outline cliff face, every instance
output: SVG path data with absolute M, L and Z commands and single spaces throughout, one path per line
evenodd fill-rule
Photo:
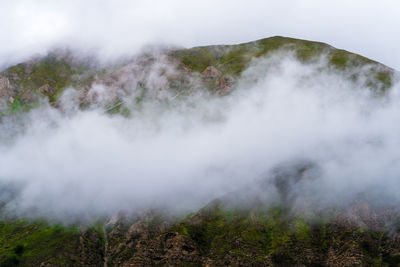
M 119 214 L 113 218 L 99 218 L 89 226 L 78 223 L 66 226 L 56 225 L 48 218 L 40 221 L 17 218 L 2 212 L 11 190 L 0 188 L 1 221 L 0 226 L 0 266 L 223 266 L 400 266 L 400 213 L 397 206 L 379 205 L 368 196 L 359 194 L 345 206 L 328 206 L 308 201 L 299 188 L 303 181 L 312 178 L 311 172 L 316 170 L 312 162 L 301 162 L 294 167 L 280 166 L 273 170 L 274 179 L 259 182 L 256 186 L 261 194 L 250 197 L 246 195 L 246 188 L 216 200 L 194 213 L 173 215 L 164 210 L 145 210 L 141 212 Z M 119 114 L 129 117 L 131 110 L 126 107 L 133 102 L 139 105 L 144 99 L 167 100 L 182 99 L 200 91 L 205 91 L 213 97 L 224 97 L 235 90 L 240 77 L 255 59 L 270 56 L 274 52 L 288 54 L 307 65 L 324 59 L 325 66 L 335 72 L 344 74 L 351 81 L 361 83 L 376 93 L 377 97 L 383 96 L 395 80 L 396 71 L 363 57 L 322 43 L 279 37 L 273 37 L 249 43 L 230 46 L 211 46 L 177 50 L 165 50 L 147 53 L 114 65 L 100 68 L 90 60 L 78 59 L 68 53 L 54 53 L 42 58 L 36 58 L 9 68 L 0 73 L 0 121 L 9 117 L 17 116 L 37 107 L 48 104 L 63 112 L 65 108 L 61 100 L 63 94 L 71 87 L 75 88 L 75 100 L 79 109 L 98 108 L 109 114 Z M 278 195 L 273 203 L 266 202 L 263 196 L 269 187 L 275 188 Z M 358 74 L 361 69 L 368 74 L 366 79 Z M 152 75 L 157 75 L 158 79 L 151 79 Z

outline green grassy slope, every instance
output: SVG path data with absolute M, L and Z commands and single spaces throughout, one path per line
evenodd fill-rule
M 379 63 L 359 55 L 343 50 L 337 49 L 324 43 L 277 36 L 275 37 L 267 38 L 252 42 L 235 45 L 207 46 L 175 51 L 171 52 L 171 56 L 177 57 L 188 67 L 197 72 L 201 72 L 208 66 L 213 66 L 222 70 L 227 73 L 236 75 L 241 73 L 248 65 L 252 59 L 266 56 L 273 52 L 281 49 L 293 51 L 298 59 L 304 62 L 308 62 L 316 59 L 323 54 L 327 54 L 329 63 L 336 68 L 341 69 L 350 68 L 370 64 L 378 66 L 383 66 Z M 384 86 L 390 86 L 390 75 L 392 70 L 386 66 L 384 71 L 378 71 L 378 79 L 386 85 Z
M 41 263 L 45 263 L 49 266 L 86 266 L 86 264 L 93 264 L 93 266 L 98 266 L 102 263 L 103 243 L 101 232 L 98 228 L 90 228 L 83 233 L 79 230 L 71 227 L 67 228 L 60 225 L 50 225 L 44 222 L 30 222 L 21 220 L 17 221 L 13 220 L 0 221 L 0 266 L 40 266 Z
M 9 104 L 9 113 L 13 113 L 21 111 L 26 111 L 38 106 L 38 102 L 39 98 L 47 98 L 50 103 L 55 105 L 65 88 L 69 86 L 80 87 L 86 84 L 90 84 L 94 79 L 96 72 L 84 64 L 73 66 L 68 62 L 66 57 L 50 53 L 45 57 L 18 64 L 7 69 L 1 72 L 0 76 L 7 78 L 11 86 L 11 93 L 6 95 L 7 99 L 10 95 L 13 99 L 12 103 L 6 99 Z

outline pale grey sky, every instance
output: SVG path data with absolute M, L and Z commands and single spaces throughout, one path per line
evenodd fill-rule
M 188 47 L 192 46 L 214 44 L 230 44 L 250 41 L 266 37 L 277 35 L 322 41 L 337 47 L 355 52 L 379 61 L 400 70 L 400 35 L 398 34 L 400 2 L 393 0 L 337 0 L 333 1 L 309 0 L 248 0 L 244 1 L 226 0 L 204 0 L 200 1 L 176 0 L 138 0 L 134 1 L 76 0 L 39 0 L 35 1 L 23 0 L 8 1 L 1 0 L 0 31 L 0 66 L 17 62 L 27 56 L 45 51 L 55 45 L 64 45 L 98 51 L 104 56 L 117 56 L 134 52 L 147 43 L 170 43 Z

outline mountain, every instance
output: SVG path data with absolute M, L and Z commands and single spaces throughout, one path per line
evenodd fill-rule
M 395 70 L 359 55 L 337 49 L 323 43 L 280 37 L 272 37 L 244 44 L 197 47 L 189 49 L 161 49 L 157 51 L 145 52 L 135 58 L 110 66 L 98 67 L 95 60 L 88 58 L 80 58 L 67 51 L 55 51 L 44 57 L 35 58 L 27 62 L 10 67 L 0 73 L 0 111 L 5 114 L 36 107 L 40 98 L 46 98 L 53 106 L 57 106 L 60 97 L 65 89 L 71 86 L 79 90 L 81 106 L 87 106 L 96 102 L 95 96 L 88 95 L 90 87 L 96 84 L 103 84 L 111 88 L 113 93 L 103 105 L 120 109 L 122 105 L 117 91 L 132 85 L 143 90 L 136 96 L 138 100 L 149 92 L 149 83 L 145 77 L 155 68 L 154 64 L 161 60 L 166 64 L 176 65 L 177 71 L 169 74 L 164 66 L 160 66 L 158 71 L 163 72 L 167 80 L 162 86 L 163 90 L 168 89 L 178 91 L 185 94 L 196 88 L 207 88 L 211 91 L 221 95 L 226 94 L 235 86 L 235 82 L 255 58 L 265 57 L 277 51 L 293 53 L 296 58 L 305 63 L 312 63 L 325 56 L 329 66 L 345 73 L 356 71 L 350 78 L 356 81 L 359 77 L 357 75 L 357 68 L 369 66 L 368 72 L 370 79 L 366 82 L 366 86 L 382 91 L 387 90 L 391 86 Z M 135 85 L 130 84 L 133 79 L 128 76 L 135 77 Z M 200 73 L 200 77 L 195 76 Z
M 370 194 L 358 193 L 344 205 L 314 203 L 302 186 L 320 174 L 313 162 L 299 161 L 280 165 L 256 183 L 219 197 L 195 212 L 178 213 L 160 208 L 120 212 L 116 215 L 99 217 L 94 221 L 64 223 L 48 217 L 39 218 L 10 213 L 7 205 L 18 194 L 16 189 L 1 185 L 0 260 L 0 266 L 371 266 L 400 266 L 400 214 L 397 205 L 379 202 Z M 374 97 L 383 98 L 397 80 L 397 71 L 365 57 L 321 43 L 276 36 L 244 44 L 197 47 L 188 49 L 164 48 L 146 50 L 139 55 L 108 64 L 102 63 L 95 58 L 78 56 L 68 50 L 58 50 L 5 69 L 0 74 L 0 123 L 15 117 L 17 121 L 30 111 L 45 106 L 68 114 L 69 108 L 65 103 L 66 99 L 82 110 L 99 110 L 107 115 L 128 117 L 146 101 L 170 106 L 176 101 L 184 101 L 198 93 L 204 93 L 211 98 L 223 98 L 236 93 L 244 76 L 247 83 L 257 83 L 257 78 L 245 73 L 260 60 L 274 63 L 274 57 L 288 57 L 307 66 L 316 65 L 318 70 L 328 70 L 361 87 L 371 91 Z M 270 203 L 264 199 L 270 187 L 276 188 L 276 199 Z M 72 87 L 72 98 L 67 94 Z M 262 70 L 271 71 L 272 67 Z

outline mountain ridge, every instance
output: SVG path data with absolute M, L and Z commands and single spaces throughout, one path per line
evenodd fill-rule
M 191 80 L 187 76 L 203 73 L 208 66 L 214 68 L 218 71 L 206 78 L 204 83 L 194 87 L 206 87 L 223 95 L 227 93 L 243 71 L 248 67 L 252 59 L 266 56 L 275 51 L 293 51 L 297 59 L 305 63 L 318 59 L 325 53 L 329 64 L 340 71 L 346 71 L 360 66 L 371 65 L 370 73 L 371 79 L 369 86 L 383 91 L 391 87 L 394 76 L 395 70 L 377 62 L 347 51 L 338 49 L 324 43 L 277 36 L 235 45 L 219 45 L 196 47 L 185 49 L 168 49 L 160 54 L 166 55 L 166 64 L 174 64 L 178 65 L 176 73 L 167 79 L 184 80 Z M 129 66 L 130 62 L 108 69 L 95 67 L 92 62 L 80 59 L 76 60 L 73 55 L 59 55 L 51 53 L 44 57 L 15 65 L 8 68 L 0 73 L 0 109 L 2 113 L 21 109 L 28 110 L 32 107 L 36 106 L 39 98 L 47 98 L 52 105 L 57 106 L 57 102 L 66 87 L 75 87 L 83 94 L 87 93 L 93 84 L 102 83 L 102 79 L 109 77 L 107 82 L 112 86 L 121 86 L 117 72 Z M 161 53 L 157 52 L 152 55 L 147 53 L 138 56 L 144 70 L 144 64 L 149 64 Z M 186 87 L 182 84 L 190 81 L 184 81 L 176 86 Z M 81 103 L 85 105 L 91 100 L 86 99 Z M 188 83 L 187 88 L 194 86 Z M 132 84 L 130 86 L 141 87 Z M 167 85 L 168 88 L 175 85 Z
M 46 217 L 30 219 L 7 212 L 7 205 L 18 192 L 1 185 L 0 212 L 0 266 L 285 266 L 400 266 L 400 213 L 397 206 L 386 203 L 381 206 L 372 195 L 359 193 L 343 205 L 326 205 L 312 202 L 313 198 L 304 190 L 308 182 L 318 179 L 319 169 L 314 163 L 306 160 L 298 160 L 280 165 L 261 177 L 256 183 L 213 200 L 200 209 L 182 214 L 160 208 L 147 210 L 119 212 L 113 216 L 100 216 L 91 221 L 63 223 Z M 396 81 L 396 71 L 375 61 L 323 43 L 276 36 L 246 43 L 231 45 L 208 46 L 143 53 L 131 60 L 105 68 L 96 65 L 90 60 L 75 59 L 73 55 L 52 54 L 10 67 L 0 73 L 0 120 L 15 116 L 17 122 L 23 114 L 42 106 L 68 113 L 62 102 L 63 94 L 72 88 L 76 94 L 77 107 L 81 110 L 100 110 L 109 115 L 131 116 L 132 106 L 139 106 L 146 100 L 157 102 L 167 105 L 174 101 L 182 101 L 196 92 L 206 92 L 212 97 L 226 97 L 236 90 L 236 86 L 242 75 L 255 59 L 270 60 L 269 56 L 277 52 L 285 53 L 306 65 L 325 60 L 324 66 L 333 72 L 350 76 L 345 78 L 355 83 L 360 82 L 365 88 L 375 92 L 377 98 L 384 96 Z M 268 187 L 276 189 L 274 202 L 266 202 L 265 197 L 269 194 Z M 360 72 L 367 72 L 365 81 L 356 75 Z M 154 74 L 161 79 L 149 79 Z

